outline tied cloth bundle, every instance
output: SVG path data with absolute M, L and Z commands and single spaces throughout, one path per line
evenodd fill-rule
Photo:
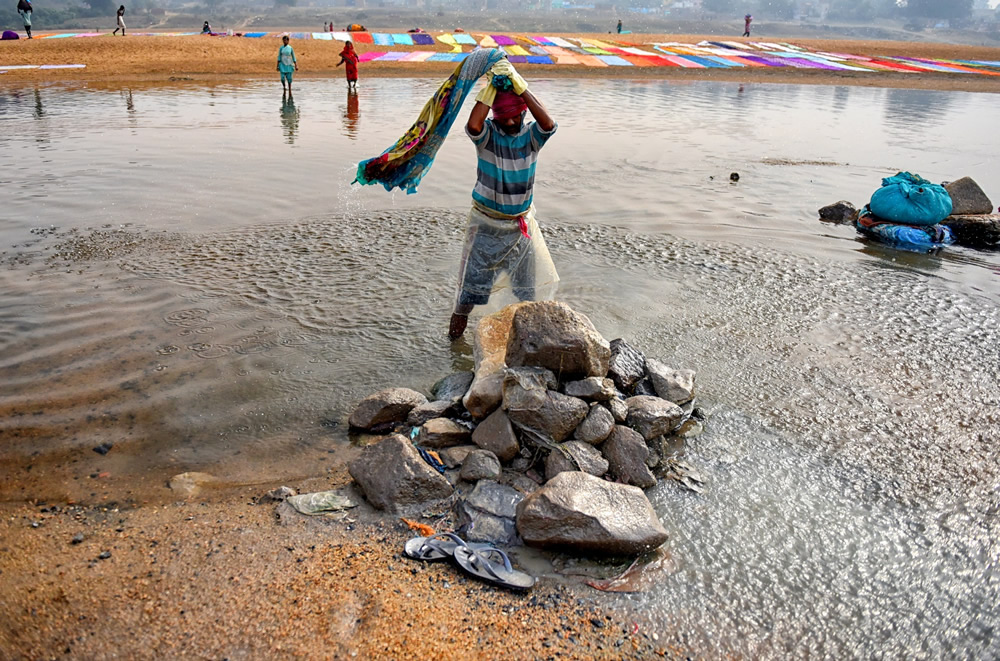
M 474 51 L 461 63 L 424 106 L 416 121 L 406 133 L 379 156 L 358 163 L 356 182 L 366 185 L 380 183 L 388 192 L 398 187 L 410 194 L 416 193 L 418 184 L 430 168 L 437 152 L 447 135 L 466 97 L 476 81 L 505 56 L 499 49 L 483 49 Z

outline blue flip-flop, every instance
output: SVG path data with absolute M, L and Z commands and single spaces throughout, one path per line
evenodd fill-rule
M 404 555 L 412 559 L 427 561 L 437 561 L 452 558 L 457 548 L 478 548 L 490 546 L 488 544 L 468 543 L 456 534 L 451 532 L 444 532 L 425 537 L 418 537 L 408 540 L 404 546 Z
M 500 549 L 490 546 L 482 548 L 473 548 L 469 546 L 457 546 L 453 551 L 453 556 L 460 567 L 471 575 L 486 581 L 516 590 L 527 590 L 534 586 L 536 579 L 525 572 L 513 568 L 507 554 Z

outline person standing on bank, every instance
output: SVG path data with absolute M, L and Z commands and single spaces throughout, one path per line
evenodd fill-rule
M 746 13 L 745 18 L 745 28 L 744 32 L 742 36 L 745 37 L 750 37 L 750 28 L 752 21 L 752 15 Z
M 31 18 L 33 10 L 30 0 L 19 0 L 17 6 L 17 10 L 22 19 L 25 31 L 28 39 L 32 39 L 31 31 L 32 23 Z
M 356 85 L 358 78 L 358 67 L 359 57 L 353 46 L 352 41 L 346 41 L 344 48 L 340 53 L 341 60 L 335 65 L 338 67 L 344 64 L 348 89 L 352 89 L 356 90 Z
M 527 88 L 527 83 L 505 58 L 489 69 L 491 80 L 478 96 L 466 126 L 466 132 L 476 147 L 478 160 L 477 179 L 473 192 L 460 269 L 459 289 L 449 327 L 449 336 L 455 340 L 464 333 L 470 313 L 476 305 L 484 305 L 489 301 L 499 274 L 508 273 L 512 293 L 520 300 L 535 300 L 539 289 L 555 287 L 558 277 L 535 217 L 533 202 L 533 186 L 537 153 L 556 131 L 557 125 L 545 108 Z M 524 122 L 526 110 L 536 121 Z
M 117 34 L 119 28 L 122 32 L 122 35 L 125 36 L 126 32 L 126 27 L 124 22 L 124 18 L 125 9 L 124 5 L 120 5 L 117 11 L 116 22 L 117 20 L 117 26 L 114 31 L 112 35 Z
M 285 34 L 282 38 L 283 45 L 280 47 L 277 60 L 277 69 L 280 73 L 283 90 L 291 94 L 292 88 L 292 80 L 293 72 L 298 70 L 296 57 L 293 49 L 289 44 L 289 36 Z
M 619 33 L 619 35 L 622 31 L 622 21 L 619 19 L 617 23 L 617 33 Z

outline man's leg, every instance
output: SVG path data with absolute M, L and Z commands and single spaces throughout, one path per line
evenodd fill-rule
M 456 306 L 455 310 L 452 315 L 449 326 L 449 338 L 456 339 L 462 336 L 467 327 L 468 317 L 474 306 L 470 304 Z

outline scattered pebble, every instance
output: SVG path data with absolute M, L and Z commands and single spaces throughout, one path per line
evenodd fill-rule
M 740 181 L 740 174 L 736 172 L 732 172 L 729 177 L 731 181 L 736 182 Z
M 103 552 L 99 554 L 98 559 L 102 560 L 111 558 L 111 552 L 109 551 L 103 551 Z
M 101 455 L 106 455 L 113 447 L 113 443 L 105 442 L 93 448 L 93 451 Z
M 74 545 L 82 543 L 84 540 L 84 536 L 82 532 L 80 532 L 73 536 L 70 543 Z

